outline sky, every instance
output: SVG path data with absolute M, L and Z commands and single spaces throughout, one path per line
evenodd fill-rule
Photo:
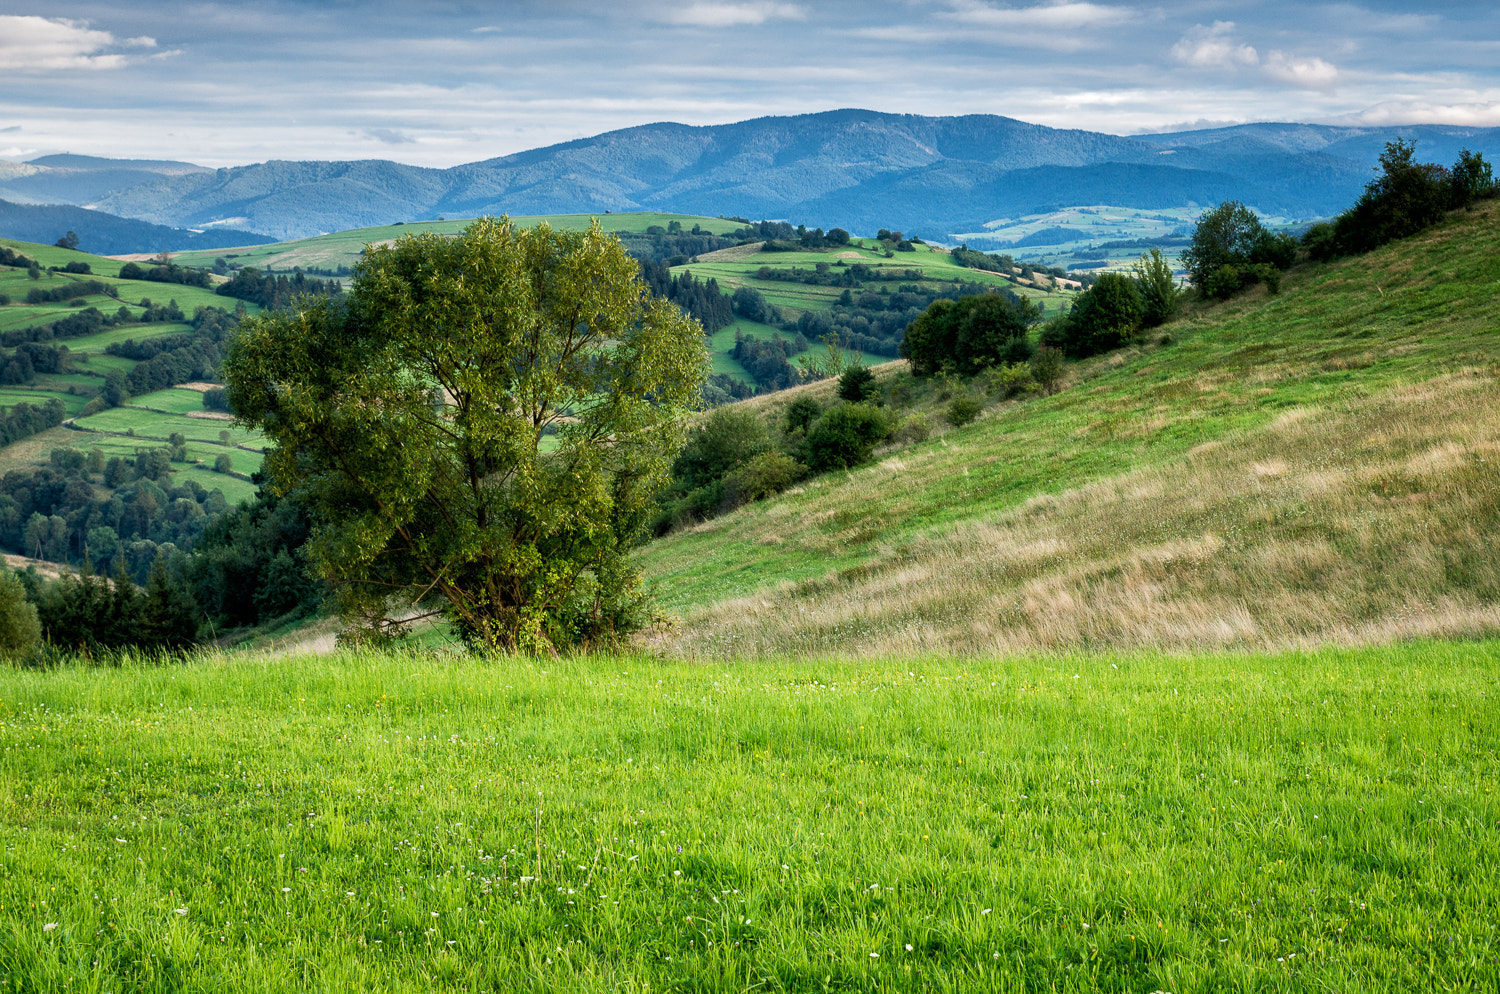
M 19 161 L 58 152 L 129 158 L 178 159 L 216 167 L 277 159 L 384 159 L 442 168 L 660 120 L 703 125 L 851 107 L 925 115 L 998 114 L 1044 125 L 1128 134 L 1264 121 L 1360 124 L 1438 123 L 1500 127 L 1500 5 L 1493 2 L 1187 2 L 1160 4 L 1090 0 L 1010 0 L 681 0 L 674 4 L 585 0 L 435 3 L 382 0 L 35 3 L 0 0 L 0 159 Z

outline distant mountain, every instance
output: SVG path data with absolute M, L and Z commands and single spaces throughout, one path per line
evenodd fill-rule
M 51 245 L 70 230 L 78 235 L 80 250 L 99 255 L 223 248 L 272 242 L 269 236 L 233 229 L 214 229 L 198 232 L 154 224 L 69 205 L 22 205 L 0 200 L 0 237 Z
M 17 203 L 87 205 L 97 197 L 163 176 L 179 177 L 195 173 L 209 172 L 208 168 L 184 162 L 149 160 L 125 160 L 66 154 L 44 156 L 22 163 L 0 162 L 0 197 Z
M 1274 124 L 1130 137 L 1045 127 L 996 116 L 930 117 L 841 110 L 793 117 L 769 117 L 718 126 L 651 124 L 438 171 L 378 160 L 354 162 L 274 162 L 208 171 L 185 164 L 94 160 L 98 168 L 82 169 L 78 162 L 0 164 L 0 196 L 13 187 L 52 191 L 61 199 L 167 225 L 192 228 L 228 225 L 290 239 L 354 227 L 445 216 L 656 210 L 779 219 L 868 233 L 883 225 L 937 238 L 1040 206 L 1110 205 L 1145 208 L 1208 206 L 1231 197 L 1273 214 L 1305 219 L 1341 211 L 1357 196 L 1385 143 L 1399 135 L 1417 139 L 1419 157 L 1449 164 L 1462 146 L 1497 157 L 1500 130 L 1437 127 L 1361 128 Z M 111 170 L 126 170 L 128 183 L 103 191 Z M 10 174 L 27 168 L 52 170 L 48 176 Z

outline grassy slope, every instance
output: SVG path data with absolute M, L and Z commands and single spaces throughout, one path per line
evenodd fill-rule
M 295 266 L 335 269 L 340 265 L 351 267 L 360 259 L 365 245 L 427 232 L 456 234 L 468 226 L 474 218 L 439 221 L 425 221 L 348 230 L 312 238 L 237 249 L 204 250 L 174 253 L 173 259 L 183 265 L 204 268 L 212 266 L 216 258 L 224 257 L 249 266 L 272 266 L 277 270 L 288 270 Z M 688 231 L 695 224 L 715 233 L 724 233 L 742 226 L 739 222 L 697 216 L 648 212 L 632 212 L 619 214 L 522 216 L 512 218 L 518 225 L 549 224 L 555 229 L 578 230 L 586 228 L 596 218 L 607 231 L 644 232 L 654 224 L 665 228 L 672 220 L 680 221 Z
M 1500 389 L 1496 329 L 1500 321 L 1500 204 L 1493 202 L 1414 239 L 1362 258 L 1295 271 L 1278 298 L 1259 291 L 1223 306 L 1203 308 L 1170 329 L 1175 343 L 1119 352 L 1074 370 L 1074 383 L 1056 397 L 1000 406 L 976 424 L 849 474 L 829 477 L 649 546 L 642 559 L 685 624 L 665 645 L 685 653 L 886 652 L 932 646 L 969 651 L 1097 645 L 1258 646 L 1500 630 L 1500 569 L 1487 542 L 1500 523 Z
M 85 451 L 97 445 L 109 455 L 132 455 L 137 448 L 162 443 L 175 431 L 202 444 L 190 445 L 190 457 L 206 465 L 181 467 L 208 490 L 220 488 L 231 505 L 254 495 L 254 487 L 247 478 L 260 464 L 260 439 L 234 427 L 231 450 L 219 445 L 218 434 L 228 423 L 179 416 L 201 408 L 201 396 L 191 391 L 176 389 L 131 399 L 132 408 L 112 410 L 75 423 L 76 431 L 47 431 L 44 446 L 31 439 L 0 449 L 0 470 L 46 464 L 51 447 L 72 447 Z M 109 315 L 124 307 L 138 315 L 142 298 L 162 303 L 173 299 L 188 314 L 201 305 L 233 309 L 239 302 L 200 288 L 117 278 L 121 262 L 86 253 L 10 240 L 0 241 L 46 266 L 75 261 L 88 262 L 95 273 L 86 275 L 47 273 L 34 282 L 23 271 L 0 266 L 0 292 L 8 293 L 15 302 L 0 309 L 0 330 L 43 324 L 77 311 L 66 303 L 33 305 L 23 303 L 28 290 L 96 280 L 116 286 L 119 296 L 93 295 L 84 300 Z M 0 407 L 26 402 L 39 405 L 54 397 L 61 399 L 71 417 L 76 417 L 103 385 L 103 378 L 112 368 L 127 372 L 137 364 L 132 360 L 104 354 L 111 343 L 185 333 L 190 327 L 180 323 L 156 323 L 112 328 L 94 335 L 61 340 L 71 353 L 74 373 L 39 377 L 35 384 L 0 387 Z M 217 454 L 228 450 L 242 479 L 209 471 Z M 258 305 L 246 304 L 251 314 L 259 311 Z M 135 428 L 135 438 L 125 434 Z
M 1491 643 L 1256 657 L 1085 656 L 977 661 L 782 662 L 721 667 L 638 659 L 424 661 L 398 656 L 263 660 L 208 658 L 188 666 L 0 673 L 0 978 L 13 990 L 503 991 L 758 990 L 1356 991 L 1493 989 L 1500 977 L 1499 691 Z

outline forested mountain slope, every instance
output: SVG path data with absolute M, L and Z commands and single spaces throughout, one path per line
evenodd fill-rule
M 1356 197 L 1384 143 L 1400 134 L 1417 139 L 1421 156 L 1451 163 L 1460 145 L 1495 156 L 1500 152 L 1500 130 L 1440 128 L 1333 129 L 1302 125 L 1270 125 L 1137 137 L 1044 127 L 994 115 L 932 117 L 840 110 L 700 127 L 669 123 L 650 124 L 441 170 L 384 162 L 271 162 L 218 170 L 167 169 L 180 164 L 113 163 L 123 173 L 120 186 L 102 189 L 103 167 L 86 172 L 73 163 L 0 164 L 0 197 L 35 198 L 44 187 L 53 198 L 167 225 L 196 228 L 225 225 L 288 239 L 396 221 L 506 213 L 514 215 L 642 210 L 794 220 L 812 226 L 842 226 L 860 235 L 888 226 L 936 238 L 1049 205 L 1108 204 L 1125 207 L 1208 206 L 1230 196 L 1270 213 L 1302 218 L 1334 213 Z

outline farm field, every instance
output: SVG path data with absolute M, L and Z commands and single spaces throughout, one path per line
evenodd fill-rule
M 341 265 L 351 267 L 359 260 L 366 245 L 427 232 L 457 234 L 473 222 L 473 218 L 413 222 L 355 229 L 306 239 L 235 249 L 203 250 L 175 253 L 172 259 L 182 265 L 200 268 L 210 268 L 219 257 L 244 265 L 286 271 L 298 266 L 305 268 L 336 269 Z M 653 225 L 665 227 L 672 221 L 679 221 L 689 230 L 695 223 L 713 233 L 724 233 L 742 226 L 740 222 L 722 219 L 652 212 L 527 216 L 517 216 L 511 219 L 523 227 L 547 222 L 554 229 L 583 230 L 597 217 L 606 231 L 644 232 Z
M 1055 396 L 992 403 L 980 421 L 908 447 L 886 450 L 866 467 L 816 478 L 777 497 L 686 529 L 644 546 L 640 561 L 683 626 L 660 639 L 661 649 L 699 658 L 832 652 L 877 656 L 939 647 L 969 652 L 1060 651 L 1081 647 L 1265 648 L 1329 640 L 1355 643 L 1425 635 L 1500 632 L 1500 573 L 1485 537 L 1500 526 L 1500 479 L 1488 468 L 1500 437 L 1496 226 L 1500 204 L 1492 203 L 1410 240 L 1353 260 L 1294 269 L 1276 298 L 1261 289 L 1223 305 L 1199 306 L 1162 333 L 1171 336 L 1075 366 L 1068 386 Z M 915 381 L 908 403 L 943 428 L 933 381 Z M 794 392 L 745 402 L 774 421 Z M 895 362 L 875 370 L 887 390 L 906 368 Z M 829 403 L 833 384 L 796 388 Z
M 0 672 L 0 980 L 25 991 L 202 989 L 443 991 L 808 990 L 1308 991 L 1493 989 L 1500 980 L 1500 644 L 1419 642 L 1398 647 L 1256 655 L 1099 654 L 996 658 L 783 659 L 716 665 L 617 656 L 542 661 L 340 654 L 315 658 L 200 657 L 186 665 Z

